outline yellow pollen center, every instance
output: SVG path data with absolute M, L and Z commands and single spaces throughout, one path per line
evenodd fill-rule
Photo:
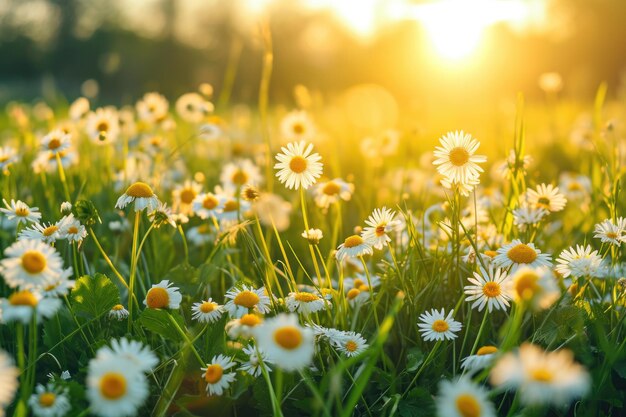
M 523 300 L 530 300 L 537 293 L 540 288 L 537 282 L 540 276 L 533 272 L 529 272 L 517 277 L 514 284 L 515 290 L 519 298 Z
M 491 257 L 489 258 L 494 258 L 497 254 L 497 252 L 496 251 L 488 250 L 484 252 L 485 255 Z
M 127 390 L 127 383 L 126 379 L 123 374 L 115 372 L 109 372 L 102 377 L 100 381 L 100 391 L 103 397 L 110 400 L 114 400 L 118 399 L 126 394 Z
M 350 352 L 355 352 L 358 346 L 357 343 L 351 340 L 346 343 L 345 348 Z
M 254 292 L 247 290 L 239 292 L 233 300 L 234 304 L 248 308 L 253 308 L 260 300 L 259 296 Z
M 294 156 L 291 160 L 289 164 L 290 169 L 295 173 L 299 174 L 305 171 L 307 167 L 308 163 L 307 163 L 306 159 L 300 156 Z
M 239 208 L 239 203 L 235 200 L 228 200 L 224 205 L 224 212 L 233 212 L 238 210 Z
M 322 188 L 323 193 L 330 196 L 338 194 L 341 190 L 341 188 L 337 183 L 333 181 L 329 181 L 324 185 L 323 190 Z
M 288 350 L 292 350 L 296 348 L 301 345 L 302 341 L 302 335 L 300 331 L 297 327 L 293 326 L 286 326 L 281 328 L 280 328 L 274 332 L 274 339 L 277 344 L 281 347 Z
M 298 134 L 299 135 L 303 133 L 304 133 L 305 130 L 303 125 L 299 123 L 295 123 L 292 127 L 294 133 Z
M 216 208 L 219 203 L 216 197 L 212 195 L 207 195 L 204 199 L 202 203 L 202 205 L 205 209 L 210 210 Z
M 450 151 L 449 156 L 450 162 L 454 165 L 459 167 L 465 165 L 469 161 L 470 155 L 468 151 L 462 147 L 455 147 Z
M 317 300 L 320 298 L 316 295 L 311 293 L 305 292 L 299 292 L 294 295 L 295 300 L 302 302 L 312 302 Z
M 546 197 L 540 197 L 538 200 L 537 205 L 543 208 L 549 208 L 550 204 L 550 199 Z
M 248 181 L 248 176 L 245 171 L 241 169 L 237 169 L 233 174 L 231 180 L 232 178 L 232 182 L 238 185 L 243 185 L 247 183 Z
M 48 143 L 48 149 L 50 150 L 54 150 L 60 147 L 61 145 L 61 141 L 58 139 L 56 138 L 52 138 Z
M 382 225 L 378 225 L 375 230 L 375 234 L 379 237 L 380 237 L 386 234 L 385 233 L 386 224 L 380 224 Z
M 481 409 L 480 405 L 476 399 L 472 395 L 466 394 L 461 394 L 455 399 L 456 407 L 459 413 L 463 417 L 480 417 L 481 413 Z
M 186 188 L 182 190 L 180 194 L 180 198 L 183 203 L 188 205 L 192 203 L 196 196 L 196 192 L 192 189 L 190 188 Z
M 354 280 L 354 285 L 352 285 L 356 288 L 360 287 L 360 286 L 364 285 L 364 281 L 360 279 L 358 279 L 358 278 Z
M 501 294 L 501 290 L 500 285 L 496 282 L 487 282 L 483 287 L 482 291 L 485 296 L 491 298 L 497 297 Z
M 36 307 L 38 303 L 37 298 L 29 291 L 20 291 L 14 293 L 9 296 L 9 303 L 14 306 L 25 306 Z
M 363 244 L 363 240 L 361 236 L 357 235 L 353 235 L 345 239 L 344 243 L 344 247 L 348 248 L 352 248 L 357 246 Z
M 569 191 L 579 191 L 583 189 L 582 185 L 578 182 L 574 182 L 576 181 L 569 183 L 567 188 L 568 188 Z
M 123 310 L 124 308 L 124 306 L 120 304 L 118 304 L 114 306 L 113 305 L 112 310 L 117 311 Z
M 169 304 L 169 295 L 166 289 L 159 287 L 152 287 L 148 292 L 146 299 L 146 303 L 148 307 L 153 309 L 160 308 L 167 308 Z
M 361 292 L 359 289 L 355 288 L 352 289 L 347 292 L 347 298 L 351 300 L 357 297 Z
M 358 287 L 358 289 L 362 292 L 369 291 L 369 286 L 365 284 L 363 284 Z
M 211 302 L 203 302 L 200 307 L 200 311 L 203 313 L 209 313 L 215 310 L 215 304 Z
M 205 378 L 206 382 L 210 384 L 214 384 L 221 380 L 221 379 L 223 375 L 223 368 L 218 364 L 213 364 L 208 366 L 205 374 Z
M 29 213 L 30 213 L 28 208 L 20 207 L 18 208 L 16 208 L 15 211 L 16 216 L 23 217 L 25 217 L 29 215 Z
M 105 133 L 109 130 L 109 126 L 108 122 L 104 121 L 102 121 L 97 125 L 96 130 L 99 132 L 105 132 Z
M 539 382 L 548 383 L 552 381 L 554 377 L 554 376 L 550 371 L 543 369 L 536 369 L 531 372 L 531 378 L 535 381 Z
M 71 234 L 77 234 L 78 232 L 78 228 L 76 226 L 72 226 L 68 229 L 68 233 Z
M 440 333 L 446 332 L 449 328 L 449 327 L 448 323 L 444 320 L 435 320 L 432 325 L 432 329 L 437 332 Z
M 58 230 L 58 226 L 54 225 L 53 225 L 44 229 L 42 233 L 44 235 L 42 236 L 48 237 L 55 233 Z
M 606 232 L 606 237 L 610 239 L 616 239 L 618 236 L 618 234 L 613 232 L 608 232 L 607 234 Z
M 261 318 L 253 314 L 244 314 L 240 319 L 240 324 L 243 325 L 250 327 L 253 327 L 261 323 Z
M 484 346 L 478 349 L 476 355 L 480 356 L 485 355 L 496 353 L 498 351 L 497 347 L 488 345 L 489 346 Z
M 148 198 L 153 196 L 154 192 L 148 184 L 141 182 L 136 182 L 127 189 L 125 194 L 131 197 L 140 198 Z
M 39 395 L 39 402 L 40 406 L 45 407 L 50 407 L 54 405 L 56 400 L 56 396 L 54 393 L 50 392 L 46 392 Z
M 515 263 L 520 264 L 529 264 L 533 262 L 537 258 L 537 254 L 532 248 L 525 244 L 520 243 L 508 250 L 507 255 L 508 258 Z
M 22 265 L 23 269 L 30 274 L 36 274 L 40 273 L 45 269 L 47 264 L 46 259 L 43 254 L 37 251 L 30 250 L 25 252 L 21 257 Z

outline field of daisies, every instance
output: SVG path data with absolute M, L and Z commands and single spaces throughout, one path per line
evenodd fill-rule
M 309 93 L 300 86 L 295 106 L 215 108 L 209 84 L 196 91 L 169 99 L 153 91 L 125 107 L 98 105 L 82 97 L 65 105 L 11 102 L 0 120 L 0 187 L 2 198 L 0 221 L 0 415 L 48 417 L 77 416 L 401 416 L 480 417 L 505 416 L 619 416 L 626 405 L 626 218 L 626 199 L 620 189 L 626 166 L 625 106 L 604 100 L 606 89 L 600 89 L 596 102 L 560 118 L 560 132 L 521 98 L 504 134 L 487 142 L 458 126 L 445 126 L 433 136 L 391 126 L 363 137 L 339 126 L 342 122 L 303 98 Z M 527 133 L 528 120 L 545 124 L 553 139 Z

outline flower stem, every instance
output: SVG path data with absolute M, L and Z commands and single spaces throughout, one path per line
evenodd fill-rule
M 129 283 L 129 288 L 128 307 L 129 312 L 128 325 L 128 332 L 130 332 L 132 328 L 133 314 L 133 305 L 132 300 L 134 296 L 134 289 L 136 269 L 138 255 L 137 253 L 139 226 L 141 218 L 141 211 L 135 211 L 135 218 L 131 254 L 131 263 Z

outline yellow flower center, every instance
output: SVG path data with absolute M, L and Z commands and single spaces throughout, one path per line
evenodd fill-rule
M 299 292 L 294 295 L 295 300 L 302 302 L 312 302 L 317 300 L 320 298 L 316 295 L 311 293 L 305 292 Z
M 376 236 L 381 237 L 386 234 L 385 233 L 386 224 L 381 224 L 376 227 L 375 232 Z
M 26 291 L 21 291 L 13 293 L 9 297 L 9 303 L 13 306 L 25 306 L 36 307 L 38 303 L 37 299 L 30 291 L 24 290 Z
M 616 239 L 618 236 L 618 234 L 613 232 L 607 232 L 606 235 L 607 238 L 612 239 Z
M 253 308 L 260 300 L 259 296 L 254 292 L 247 290 L 239 292 L 233 300 L 234 304 L 248 308 Z
M 46 267 L 47 263 L 46 259 L 42 253 L 33 250 L 29 250 L 24 253 L 21 258 L 22 264 L 23 269 L 30 274 L 37 274 L 42 272 Z
M 291 160 L 289 164 L 290 169 L 295 173 L 299 174 L 303 172 L 307 169 L 308 164 L 306 159 L 300 156 L 294 156 Z
M 538 206 L 543 208 L 548 209 L 550 205 L 550 199 L 546 197 L 540 197 L 537 202 L 537 204 Z
M 131 197 L 140 198 L 148 198 L 153 196 L 154 192 L 148 184 L 141 182 L 136 182 L 127 189 L 125 194 Z
M 363 280 L 357 278 L 357 279 L 354 280 L 354 285 L 352 285 L 356 288 L 360 288 L 359 287 L 365 284 Z
M 277 344 L 281 347 L 288 350 L 292 350 L 296 348 L 301 345 L 302 341 L 302 336 L 301 332 L 297 327 L 293 326 L 286 326 L 281 328 L 280 328 L 274 332 L 274 339 Z
M 109 125 L 107 121 L 101 121 L 96 127 L 96 129 L 97 131 L 102 133 L 102 132 L 106 133 L 109 129 Z
M 211 302 L 203 302 L 200 306 L 200 308 L 199 308 L 201 312 L 206 314 L 211 312 L 215 310 L 215 304 Z
M 344 243 L 344 247 L 348 248 L 352 248 L 357 246 L 363 244 L 363 240 L 361 236 L 357 235 L 353 235 L 345 239 Z
M 55 233 L 57 230 L 58 232 L 58 226 L 54 225 L 51 225 L 43 230 L 42 234 L 44 235 L 42 236 L 48 237 Z
M 159 287 L 152 287 L 148 292 L 146 299 L 146 303 L 149 308 L 157 309 L 158 308 L 167 308 L 169 304 L 169 295 L 166 289 Z
M 61 141 L 57 138 L 52 138 L 48 143 L 48 149 L 50 150 L 54 150 L 60 147 L 61 145 Z
M 358 346 L 357 343 L 351 340 L 346 343 L 345 347 L 347 351 L 352 352 L 356 351 Z
M 294 123 L 292 127 L 293 132 L 299 135 L 303 133 L 304 133 L 305 129 L 303 125 L 300 123 Z
M 449 328 L 449 327 L 448 323 L 444 320 L 435 320 L 432 325 L 432 329 L 437 332 L 440 333 L 446 332 Z
M 466 394 L 462 394 L 457 397 L 455 401 L 457 410 L 461 416 L 466 417 L 479 417 L 481 414 L 481 409 L 480 405 L 476 399 L 472 395 Z
M 109 400 L 114 400 L 118 399 L 126 394 L 127 390 L 127 383 L 126 379 L 123 374 L 115 372 L 109 372 L 102 377 L 100 381 L 100 391 L 103 397 Z
M 536 369 L 531 372 L 531 378 L 535 381 L 540 382 L 547 383 L 551 382 L 554 378 L 554 375 L 549 371 L 545 369 Z
M 68 228 L 68 233 L 71 234 L 77 234 L 78 232 L 78 228 L 76 226 L 72 226 Z
M 341 190 L 341 187 L 337 183 L 333 181 L 328 181 L 324 186 L 322 190 L 324 194 L 331 196 L 338 194 Z
M 233 183 L 237 184 L 238 185 L 243 185 L 247 183 L 248 181 L 248 176 L 246 172 L 241 169 L 237 169 L 233 174 L 231 179 Z
M 250 327 L 253 327 L 261 323 L 261 319 L 259 316 L 252 314 L 244 314 L 240 319 L 240 324 L 243 325 Z
M 202 203 L 202 205 L 205 209 L 210 210 L 214 209 L 219 203 L 218 199 L 213 195 L 207 195 L 204 199 Z
M 357 297 L 361 292 L 359 289 L 355 288 L 352 289 L 347 292 L 347 298 L 351 300 Z
M 15 213 L 17 215 L 15 216 L 24 217 L 28 216 L 30 212 L 28 208 L 23 207 L 19 207 L 15 209 Z
M 459 167 L 465 165 L 469 161 L 470 155 L 466 149 L 462 147 L 455 147 L 450 151 L 449 156 L 450 162 L 454 165 Z
M 575 181 L 574 181 L 569 183 L 567 188 L 568 188 L 569 191 L 580 191 L 584 188 L 582 186 L 579 182 Z
M 214 384 L 221 380 L 221 379 L 223 375 L 223 368 L 218 364 L 211 364 L 213 365 L 208 365 L 205 375 L 205 379 L 207 383 L 212 384 Z
M 476 355 L 480 356 L 485 355 L 496 353 L 498 350 L 498 348 L 494 346 L 488 345 L 489 346 L 484 346 L 478 349 Z
M 491 298 L 497 297 L 501 294 L 501 290 L 500 285 L 496 282 L 487 282 L 483 287 L 482 291 L 485 296 Z
M 56 400 L 56 396 L 54 393 L 50 392 L 46 392 L 39 395 L 39 402 L 40 406 L 45 407 L 50 407 L 54 405 Z
M 191 188 L 185 188 L 180 192 L 180 196 L 181 202 L 188 205 L 192 203 L 196 196 L 196 192 Z
M 530 271 L 518 276 L 515 281 L 514 286 L 516 292 L 519 298 L 523 300 L 529 300 L 533 298 L 535 294 L 542 288 L 538 284 L 539 277 L 535 272 Z
M 495 258 L 493 257 L 497 256 L 497 252 L 492 250 L 488 250 L 484 252 L 485 255 L 490 257 L 491 258 Z
M 358 287 L 358 289 L 362 292 L 369 291 L 369 286 L 365 284 L 363 284 Z
M 239 203 L 235 200 L 229 200 L 224 204 L 224 208 L 223 211 L 226 212 L 233 212 L 238 210 L 239 208 Z
M 112 310 L 117 311 L 123 310 L 124 308 L 125 307 L 121 304 L 118 304 L 114 306 L 113 305 Z
M 525 244 L 520 243 L 508 250 L 507 255 L 508 258 L 515 263 L 520 264 L 529 264 L 533 262 L 537 257 L 537 253 L 532 248 Z

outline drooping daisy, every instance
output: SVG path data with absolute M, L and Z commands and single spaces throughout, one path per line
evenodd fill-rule
M 474 277 L 467 278 L 471 284 L 464 287 L 464 293 L 468 296 L 465 301 L 473 301 L 471 308 L 478 307 L 478 311 L 482 311 L 486 305 L 489 312 L 493 309 L 500 310 L 506 310 L 509 306 L 510 296 L 505 291 L 509 277 L 505 271 L 499 268 L 494 269 L 490 264 L 487 271 L 481 266 L 480 273 L 474 272 Z
M 309 230 L 306 230 L 302 232 L 301 236 L 306 239 L 309 243 L 316 246 L 323 237 L 323 232 L 319 229 L 310 228 Z
M 226 324 L 225 329 L 230 338 L 234 339 L 241 338 L 250 338 L 253 336 L 252 332 L 255 327 L 260 325 L 263 321 L 262 317 L 256 314 L 245 314 L 240 318 L 231 320 Z
M 341 261 L 345 258 L 351 258 L 360 257 L 365 255 L 369 255 L 373 254 L 373 249 L 370 243 L 365 241 L 363 237 L 355 234 L 346 238 L 343 243 L 339 245 L 335 256 L 337 260 Z
M 201 323 L 213 323 L 220 319 L 224 310 L 223 306 L 220 305 L 213 301 L 211 297 L 208 300 L 192 304 L 192 319 L 196 320 Z
M 19 369 L 14 366 L 13 361 L 4 351 L 0 350 L 0 417 L 4 417 L 4 408 L 11 403 L 18 387 L 18 376 L 20 373 Z
M 548 352 L 533 344 L 526 343 L 521 346 L 517 352 L 509 352 L 497 361 L 490 375 L 490 381 L 493 385 L 507 389 L 516 389 L 519 393 L 521 402 L 527 405 L 550 404 L 557 406 L 566 406 L 570 402 L 585 395 L 590 389 L 591 379 L 586 369 L 574 361 L 574 357 L 571 351 L 567 350 Z
M 129 313 L 127 309 L 121 304 L 116 304 L 116 305 L 112 307 L 108 314 L 108 317 L 112 319 L 116 319 L 120 321 L 128 317 Z
M 354 332 L 342 332 L 342 334 L 336 341 L 336 346 L 339 351 L 343 353 L 348 357 L 357 356 L 368 348 L 367 341 L 363 338 L 361 334 Z
M 535 248 L 534 243 L 523 243 L 518 239 L 514 239 L 511 243 L 507 244 L 497 250 L 497 254 L 494 259 L 495 264 L 503 268 L 510 268 L 510 273 L 515 272 L 519 267 L 526 266 L 533 268 L 543 266 L 552 267 L 551 255 L 542 253 L 539 249 Z
M 316 130 L 312 120 L 306 111 L 302 111 L 294 110 L 286 115 L 282 120 L 280 126 L 281 133 L 284 139 L 288 141 L 309 141 L 313 139 L 316 133 Z
M 320 162 L 321 156 L 316 153 L 312 153 L 313 145 L 302 141 L 290 143 L 281 148 L 282 153 L 277 153 L 276 158 L 279 162 L 275 164 L 274 169 L 280 170 L 275 174 L 284 185 L 289 189 L 306 189 L 315 183 L 317 178 L 321 176 L 323 164 Z
M 626 242 L 626 218 L 618 217 L 615 225 L 609 218 L 600 223 L 595 225 L 594 230 L 594 238 L 600 238 L 602 243 L 608 243 L 619 246 L 624 242 Z
M 259 377 L 262 373 L 262 365 L 264 365 L 267 372 L 271 372 L 270 364 L 274 364 L 269 359 L 264 351 L 251 345 L 250 345 L 243 348 L 242 350 L 248 357 L 248 361 L 242 363 L 238 370 L 243 371 L 254 377 Z
M 323 209 L 327 209 L 330 205 L 335 203 L 340 200 L 349 201 L 354 193 L 354 184 L 346 182 L 340 178 L 336 178 L 331 180 L 318 183 L 313 187 L 314 199 L 317 206 Z
M 13 293 L 7 298 L 0 299 L 0 317 L 6 323 L 17 321 L 26 324 L 30 323 L 35 313 L 39 323 L 42 319 L 54 316 L 61 306 L 61 301 L 56 298 L 43 298 L 40 294 L 32 292 L 28 290 L 22 290 Z
M 55 387 L 51 382 L 46 385 L 38 384 L 35 389 L 35 392 L 29 397 L 28 404 L 31 408 L 35 417 L 64 417 L 71 409 L 71 405 L 69 400 L 68 391 L 66 388 Z
M 50 244 L 56 242 L 56 240 L 60 238 L 59 228 L 58 224 L 33 223 L 28 227 L 21 230 L 18 236 L 18 240 L 39 240 L 45 243 Z
M 3 198 L 3 202 L 6 208 L 0 208 L 0 212 L 4 213 L 8 220 L 15 220 L 18 224 L 23 223 L 25 224 L 29 222 L 38 222 L 41 217 L 38 207 L 30 207 L 26 204 L 20 200 L 15 201 L 12 198 L 10 204 Z
M 497 417 L 494 405 L 488 399 L 489 391 L 483 387 L 476 384 L 468 376 L 462 376 L 454 381 L 449 381 L 443 380 L 439 386 L 439 395 L 436 400 L 437 414 L 440 417 Z
M 71 135 L 62 131 L 62 130 L 57 129 L 52 131 L 45 136 L 41 140 L 41 145 L 44 150 L 48 151 L 52 154 L 56 156 L 57 153 L 61 153 L 69 148 L 71 144 L 70 139 L 71 139 Z
M 139 119 L 151 124 L 158 124 L 166 120 L 168 113 L 169 103 L 167 99 L 159 93 L 153 92 L 145 94 L 141 100 L 136 103 L 136 108 Z
M 172 283 L 167 280 L 162 280 L 160 283 L 152 285 L 151 289 L 147 293 L 144 303 L 148 308 L 157 309 L 171 309 L 175 310 L 179 308 L 182 300 L 182 296 L 177 287 L 171 287 Z
M 436 158 L 433 164 L 437 166 L 438 172 L 444 176 L 449 183 L 464 184 L 468 184 L 470 180 L 476 180 L 483 170 L 478 164 L 486 162 L 487 158 L 481 155 L 474 155 L 480 144 L 480 143 L 469 134 L 465 134 L 462 130 L 448 133 L 440 139 L 441 147 L 437 147 L 433 154 Z
M 126 192 L 121 196 L 119 198 L 116 203 L 115 208 L 124 209 L 129 204 L 135 202 L 134 209 L 136 212 L 141 211 L 147 208 L 149 212 L 156 210 L 158 208 L 159 200 L 149 185 L 143 182 L 136 182 L 127 188 Z
M 120 357 L 108 357 L 107 359 L 95 358 L 89 362 L 87 378 L 87 397 L 90 403 L 90 411 L 101 417 L 129 417 L 134 416 L 139 408 L 143 405 L 149 394 L 148 383 L 143 373 L 127 359 Z
M 396 215 L 394 211 L 385 207 L 381 209 L 374 209 L 373 212 L 365 222 L 368 225 L 363 230 L 361 235 L 363 239 L 377 249 L 381 249 L 391 241 L 391 238 L 386 234 L 395 230 L 401 224 L 399 220 L 395 219 Z
M 571 247 L 560 253 L 555 270 L 565 278 L 571 275 L 575 277 L 581 277 L 585 276 L 596 277 L 603 277 L 607 271 L 603 263 L 603 258 L 599 255 L 597 250 L 593 250 L 590 245 L 584 246 L 576 244 L 576 248 Z
M 248 184 L 253 185 L 260 185 L 263 180 L 259 167 L 253 163 L 250 159 L 241 159 L 234 162 L 226 164 L 223 168 L 220 177 L 221 182 L 226 189 L 237 190 Z
M 214 356 L 210 363 L 208 363 L 206 368 L 200 368 L 204 371 L 203 376 L 206 383 L 206 390 L 208 395 L 222 395 L 224 392 L 236 378 L 236 374 L 233 372 L 224 373 L 237 364 L 224 355 L 220 354 L 221 355 Z
M 8 172 L 8 168 L 18 160 L 17 151 L 13 148 L 8 146 L 0 147 L 0 172 Z
M 103 346 L 97 351 L 96 358 L 100 360 L 114 360 L 118 358 L 122 358 L 127 360 L 137 369 L 142 372 L 150 372 L 159 362 L 159 360 L 149 347 L 138 341 L 132 340 L 125 338 L 111 340 L 111 346 Z
M 299 313 L 307 316 L 312 314 L 330 307 L 330 303 L 327 302 L 324 297 L 312 292 L 291 292 L 285 299 L 285 303 L 289 311 L 293 313 Z
M 264 315 L 270 311 L 270 298 L 266 293 L 265 286 L 255 290 L 252 286 L 242 285 L 241 288 L 233 287 L 225 294 L 225 298 L 229 300 L 224 306 L 224 308 L 232 318 L 240 318 L 244 315 L 253 311 Z
M 180 217 L 172 213 L 172 209 L 165 204 L 167 203 L 159 202 L 158 207 L 152 212 L 148 214 L 148 218 L 152 223 L 155 228 L 160 228 L 163 224 L 168 224 L 175 229 L 177 226 L 177 218 L 181 218 Z
M 315 348 L 315 341 L 313 332 L 310 328 L 302 327 L 299 325 L 297 315 L 287 314 L 280 314 L 276 316 L 266 320 L 259 326 L 255 327 L 253 331 L 254 336 L 260 349 L 267 353 L 268 358 L 283 370 L 292 371 L 304 368 L 311 364 Z
M 446 317 L 445 311 L 442 307 L 441 312 L 433 309 L 429 312 L 422 313 L 419 318 L 422 323 L 418 323 L 419 331 L 422 335 L 425 341 L 438 340 L 438 341 L 451 340 L 457 337 L 456 333 L 460 331 L 462 327 L 461 323 L 458 322 L 453 319 L 454 310 L 450 311 Z
M 11 288 L 30 289 L 39 289 L 52 284 L 63 273 L 63 262 L 57 251 L 52 247 L 38 240 L 19 240 L 4 250 L 4 254 L 6 258 L 0 261 L 0 274 L 4 276 L 6 282 Z
M 491 364 L 495 359 L 496 355 L 498 352 L 498 347 L 488 345 L 480 347 L 474 355 L 470 355 L 465 358 L 461 361 L 461 367 L 464 371 L 472 373 L 477 372 L 491 365 Z
M 106 145 L 115 142 L 119 134 L 119 122 L 117 113 L 115 109 L 110 107 L 105 108 L 99 108 L 89 114 L 87 117 L 85 128 L 88 135 L 92 142 L 98 145 Z
M 558 287 L 552 271 L 548 268 L 543 267 L 537 268 L 521 267 L 512 276 L 508 283 L 506 290 L 513 299 L 518 303 L 526 304 L 535 309 L 545 309 L 549 307 L 558 299 L 561 294 Z
M 173 208 L 175 211 L 184 213 L 190 215 L 192 212 L 193 207 L 192 205 L 197 196 L 202 192 L 202 186 L 194 181 L 186 180 L 182 186 L 178 186 L 172 191 Z
M 563 210 L 567 202 L 565 196 L 559 192 L 559 188 L 549 184 L 542 184 L 537 186 L 536 190 L 529 189 L 526 195 L 527 201 L 529 205 L 547 210 L 550 212 L 557 212 Z
M 81 224 L 79 220 L 75 218 L 73 214 L 69 214 L 59 221 L 59 234 L 61 239 L 66 239 L 70 242 L 75 242 L 80 244 L 87 235 L 87 231 L 84 225 Z
M 214 108 L 213 104 L 197 93 L 186 93 L 179 97 L 175 105 L 176 110 L 183 120 L 192 123 L 198 123 L 204 120 L 209 114 L 213 112 Z

